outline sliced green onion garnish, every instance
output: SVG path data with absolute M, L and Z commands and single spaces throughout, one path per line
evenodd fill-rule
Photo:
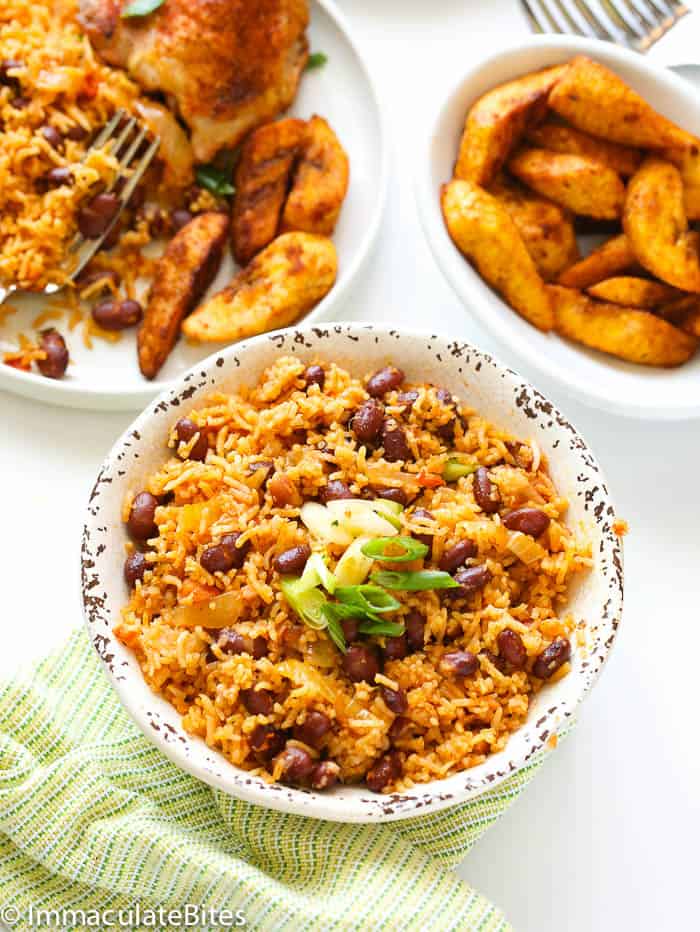
M 341 624 L 338 619 L 333 617 L 330 615 L 326 615 L 327 627 L 327 631 L 330 638 L 340 651 L 344 653 L 347 651 L 347 645 Z
M 372 612 L 365 612 L 360 606 L 353 604 L 347 604 L 336 602 L 328 602 L 322 609 L 325 618 L 341 621 L 345 619 L 354 619 L 359 620 L 364 619 L 380 621 L 380 616 Z
M 411 591 L 421 591 L 457 588 L 459 585 L 450 574 L 442 571 L 424 570 L 412 572 L 386 571 L 376 571 L 371 576 L 372 581 L 379 586 L 394 590 Z
M 474 473 L 478 468 L 477 464 L 463 462 L 458 459 L 448 459 L 443 470 L 443 479 L 447 482 L 455 481 L 460 478 Z
M 363 634 L 378 636 L 395 637 L 399 637 L 405 633 L 405 627 L 402 623 L 391 622 L 383 619 L 379 621 L 367 621 L 360 624 L 357 630 Z
M 280 583 L 283 594 L 290 605 L 308 626 L 316 630 L 320 630 L 326 627 L 327 621 L 323 612 L 323 606 L 328 603 L 326 597 L 320 589 L 316 588 L 305 589 L 301 585 L 302 580 L 298 577 L 284 577 Z
M 300 581 L 303 583 L 308 574 L 310 579 L 316 580 L 311 583 L 311 587 L 321 585 L 331 594 L 335 591 L 336 580 L 333 574 L 329 569 L 323 555 L 319 552 L 314 552 L 308 560 Z
M 360 615 L 367 613 L 381 613 L 395 611 L 400 608 L 400 603 L 384 589 L 377 585 L 364 584 L 356 586 L 338 587 L 335 593 L 336 598 L 342 603 L 356 607 Z
M 409 562 L 424 557 L 428 552 L 428 547 L 419 541 L 407 536 L 383 537 L 373 539 L 362 546 L 362 553 L 366 556 L 378 561 L 397 562 Z M 391 553 L 397 544 L 404 552 L 397 555 Z M 390 554 L 384 553 L 388 547 Z

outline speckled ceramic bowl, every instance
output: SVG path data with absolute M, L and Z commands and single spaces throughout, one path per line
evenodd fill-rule
M 495 785 L 525 765 L 538 752 L 546 750 L 596 680 L 612 646 L 621 615 L 623 586 L 622 547 L 612 530 L 614 511 L 601 470 L 583 439 L 555 406 L 509 369 L 470 345 L 426 334 L 402 332 L 372 325 L 338 324 L 321 329 L 289 330 L 246 341 L 208 359 L 147 408 L 115 445 L 96 480 L 88 505 L 82 549 L 82 596 L 88 633 L 125 708 L 143 731 L 174 763 L 212 786 L 253 803 L 303 815 L 338 821 L 373 822 L 400 819 L 440 809 L 466 800 Z M 126 490 L 139 488 L 147 475 L 160 466 L 166 454 L 165 440 L 172 423 L 200 403 L 211 390 L 235 391 L 239 385 L 256 381 L 261 371 L 280 354 L 294 354 L 307 361 L 320 356 L 361 375 L 391 361 L 401 365 L 410 380 L 428 380 L 445 386 L 489 419 L 523 438 L 535 438 L 550 462 L 551 473 L 561 492 L 570 499 L 569 524 L 591 538 L 596 567 L 579 581 L 571 595 L 571 610 L 587 622 L 587 646 L 576 650 L 571 674 L 541 691 L 534 701 L 527 724 L 511 737 L 507 747 L 478 767 L 434 783 L 420 785 L 405 794 L 377 795 L 360 786 L 339 787 L 327 794 L 268 784 L 233 765 L 183 730 L 178 712 L 147 687 L 135 658 L 110 632 L 128 595 L 122 575 L 126 534 L 119 515 Z

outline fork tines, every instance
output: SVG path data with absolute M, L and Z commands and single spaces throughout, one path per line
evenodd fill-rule
M 533 31 L 540 32 L 571 33 L 625 44 L 641 52 L 645 52 L 669 30 L 689 9 L 679 0 L 520 0 Z
M 70 248 L 75 257 L 75 264 L 71 271 L 71 277 L 75 278 L 101 247 L 110 234 L 137 186 L 140 182 L 158 150 L 161 138 L 155 137 L 147 144 L 148 131 L 135 117 L 128 117 L 124 110 L 118 110 L 95 139 L 89 150 L 103 149 L 111 142 L 110 151 L 118 160 L 119 170 L 112 184 L 106 188 L 104 193 L 116 193 L 119 199 L 119 207 L 101 236 L 95 239 L 88 239 L 78 234 Z

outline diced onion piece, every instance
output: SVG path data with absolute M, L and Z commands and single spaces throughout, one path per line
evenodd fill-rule
M 373 564 L 373 560 L 362 553 L 362 547 L 369 542 L 370 538 L 366 537 L 357 537 L 347 549 L 335 567 L 334 575 L 337 586 L 346 586 L 359 585 L 367 579 Z
M 233 591 L 224 593 L 209 600 L 190 604 L 177 606 L 164 620 L 178 626 L 192 628 L 198 626 L 214 629 L 220 629 L 234 624 L 239 618 L 243 605 L 240 592 Z
M 526 565 L 530 565 L 542 559 L 547 555 L 547 551 L 533 538 L 518 531 L 519 532 L 512 532 L 508 540 L 507 549 Z
M 306 502 L 300 510 L 300 518 L 313 536 L 325 542 L 347 547 L 352 541 L 353 537 L 345 527 L 341 526 L 339 518 L 325 506 L 315 502 Z
M 333 501 L 328 503 L 327 508 L 339 522 L 341 527 L 353 536 L 393 536 L 398 533 L 398 529 L 384 517 L 377 513 L 374 501 L 350 499 Z
M 309 645 L 305 655 L 305 659 L 314 666 L 324 669 L 331 668 L 337 664 L 338 656 L 337 651 L 330 640 L 325 637 L 313 642 Z

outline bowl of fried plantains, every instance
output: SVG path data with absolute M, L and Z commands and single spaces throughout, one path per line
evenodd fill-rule
M 556 382 L 571 396 L 616 413 L 652 419 L 680 419 L 700 416 L 700 103 L 690 82 L 632 52 L 596 40 L 547 36 L 505 49 L 474 65 L 446 97 L 423 146 L 416 192 L 423 226 L 437 262 L 468 310 L 526 368 L 531 367 Z

